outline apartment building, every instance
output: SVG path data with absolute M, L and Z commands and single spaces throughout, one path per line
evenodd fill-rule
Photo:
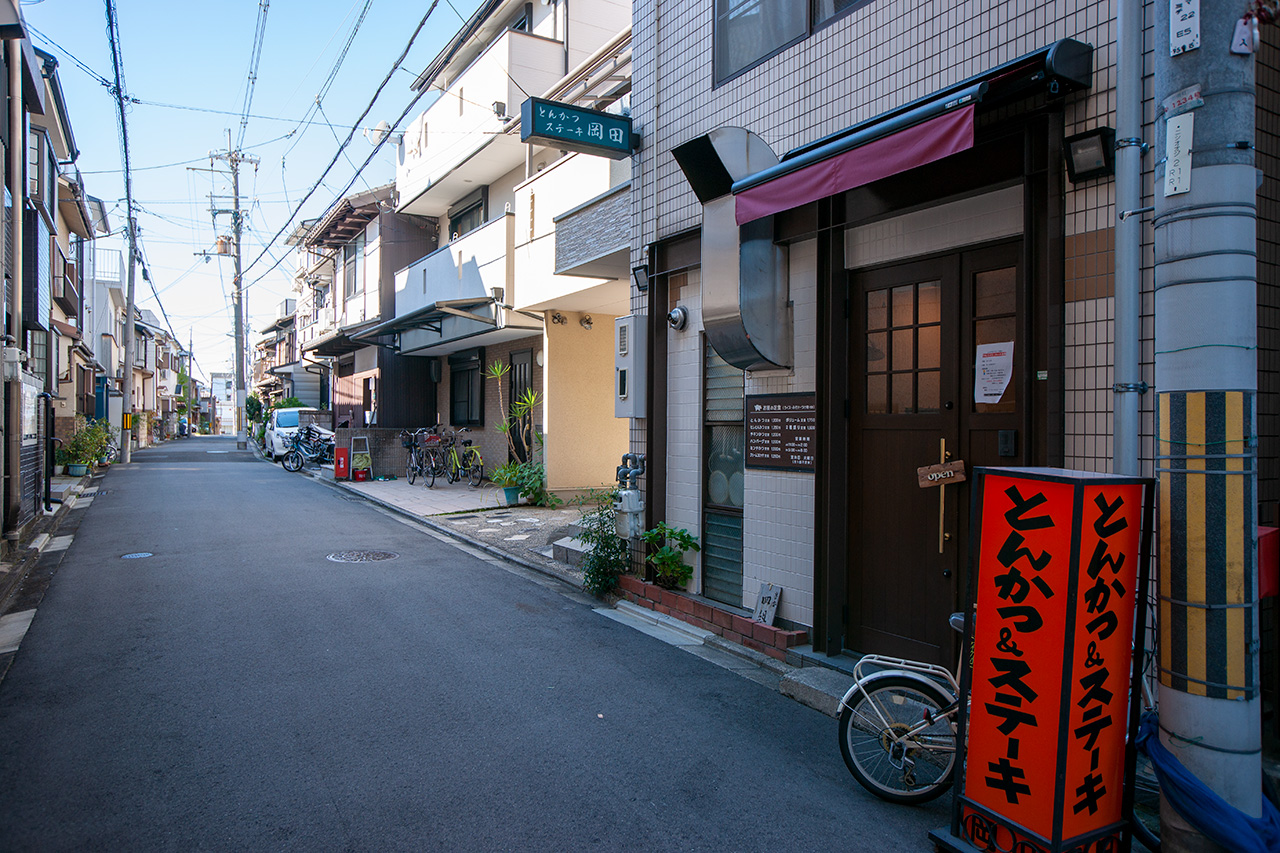
M 964 486 L 920 489 L 917 468 L 952 460 L 975 466 L 1054 466 L 1105 472 L 1112 455 L 1115 187 L 1108 170 L 1068 172 L 1068 148 L 1092 133 L 1099 152 L 1114 142 L 1117 52 L 1114 2 L 959 3 L 921 15 L 919 5 L 894 2 L 765 3 L 760 0 L 652 0 L 637 5 L 632 114 L 643 140 L 631 190 L 634 264 L 646 267 L 648 290 L 632 289 L 631 306 L 649 330 L 647 416 L 632 421 L 631 448 L 648 454 L 648 518 L 695 531 L 703 544 L 689 592 L 727 610 L 752 609 L 765 583 L 781 589 L 777 624 L 807 632 L 817 653 L 877 652 L 953 664 L 956 648 L 945 617 L 964 601 L 970 499 Z M 1260 507 L 1280 497 L 1275 457 L 1276 378 L 1274 181 L 1261 185 L 1258 236 Z M 1265 28 L 1258 63 L 1258 167 L 1274 173 L 1276 84 L 1273 28 Z M 1143 226 L 1142 379 L 1154 386 L 1155 335 L 1152 230 L 1149 217 Z M 1140 397 L 1141 455 L 1146 473 L 1155 472 L 1155 394 Z M 1144 204 L 1151 205 L 1155 155 L 1143 160 Z M 1156 107 L 1147 94 L 1144 139 L 1155 140 Z
M 310 328 L 301 346 L 300 361 L 330 364 L 331 399 L 337 427 L 414 427 L 435 422 L 435 382 L 425 362 L 404 357 L 393 350 L 363 337 L 363 333 L 394 317 L 396 274 L 409 263 L 434 249 L 436 242 L 436 222 L 428 217 L 395 212 L 396 187 L 387 185 L 341 198 L 300 237 L 299 258 L 318 287 L 311 287 L 312 327 L 323 317 L 330 330 L 320 335 Z
M 547 101 L 622 116 L 628 112 L 631 87 L 631 4 L 607 0 L 531 3 L 484 2 L 413 86 L 439 93 L 434 102 L 410 124 L 401 143 L 396 182 L 400 211 L 438 220 L 441 246 L 396 274 L 394 318 L 363 334 L 431 367 L 437 383 L 442 421 L 455 428 L 470 427 L 491 466 L 508 460 L 507 438 L 496 428 L 507 416 L 498 406 L 534 390 L 543 402 L 532 423 L 543 438 L 549 488 L 566 493 L 607 484 L 627 446 L 626 423 L 612 417 L 612 332 L 614 318 L 628 309 L 630 162 L 527 139 L 530 128 L 522 115 L 533 96 Z M 495 363 L 507 369 L 502 387 L 486 373 Z

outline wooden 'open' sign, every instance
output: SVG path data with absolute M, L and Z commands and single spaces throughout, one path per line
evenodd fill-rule
M 956 460 L 951 462 L 921 467 L 917 468 L 918 484 L 922 488 L 954 484 L 967 480 L 964 460 Z

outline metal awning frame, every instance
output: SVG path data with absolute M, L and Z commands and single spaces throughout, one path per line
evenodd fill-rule
M 516 310 L 492 297 L 471 297 L 438 301 L 376 326 L 365 332 L 352 336 L 352 340 L 389 348 L 399 354 L 406 354 L 401 345 L 401 333 L 413 330 L 425 330 L 438 335 L 443 334 L 443 320 L 445 316 L 453 316 L 490 326 L 495 329 L 504 328 L 505 324 L 500 325 L 497 310 L 494 317 L 489 317 L 466 310 L 489 305 L 536 320 L 541 325 L 544 321 L 543 315 Z M 385 339 L 391 335 L 390 343 Z

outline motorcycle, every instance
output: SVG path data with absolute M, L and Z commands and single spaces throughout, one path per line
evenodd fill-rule
M 332 463 L 334 458 L 335 438 L 332 432 L 316 425 L 310 424 L 299 429 L 290 440 L 290 446 L 282 460 L 282 464 L 285 469 L 292 472 L 300 471 L 305 463 L 310 462 L 321 464 Z

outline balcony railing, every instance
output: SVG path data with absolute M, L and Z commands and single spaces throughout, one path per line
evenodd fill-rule
M 420 308 L 442 301 L 474 297 L 486 298 L 492 295 L 492 288 L 504 288 L 504 299 L 509 300 L 514 278 L 512 270 L 514 214 L 504 214 L 417 261 L 396 275 L 396 316 L 400 317 Z

